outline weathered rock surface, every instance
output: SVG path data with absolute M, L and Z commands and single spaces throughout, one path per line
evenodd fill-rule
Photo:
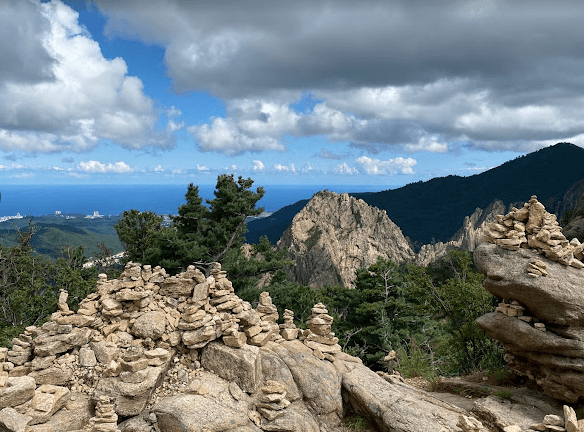
M 581 260 L 584 247 L 577 241 L 567 242 L 554 216 L 547 213 L 534 196 L 521 210 L 515 209 L 487 227 L 486 234 L 487 243 L 480 245 L 474 252 L 475 261 L 479 270 L 486 275 L 484 285 L 487 290 L 502 300 L 495 312 L 480 317 L 476 323 L 492 337 L 503 343 L 506 351 L 505 359 L 513 370 L 536 381 L 549 396 L 572 403 L 584 396 L 584 273 Z
M 295 216 L 292 223 L 278 242 L 278 247 L 289 251 L 291 259 L 295 261 L 293 272 L 294 279 L 303 284 L 315 287 L 338 284 L 348 287 L 353 285 L 355 270 L 373 265 L 379 256 L 399 262 L 414 259 L 415 255 L 400 229 L 388 217 L 386 212 L 370 206 L 363 201 L 345 194 L 340 195 L 329 191 L 323 191 L 314 195 L 307 205 Z
M 370 266 L 380 257 L 396 262 L 411 261 L 424 266 L 447 254 L 451 249 L 460 249 L 472 251 L 483 241 L 485 227 L 505 211 L 505 205 L 498 199 L 485 209 L 477 208 L 473 214 L 465 218 L 460 229 L 450 241 L 423 245 L 416 254 L 413 249 L 397 225 L 390 220 L 385 212 L 347 194 L 340 195 L 329 191 L 323 191 L 316 194 L 295 217 L 278 242 L 278 247 L 287 249 L 295 263 L 291 273 L 294 279 L 300 283 L 316 287 L 321 287 L 328 284 L 340 284 L 346 287 L 352 287 L 356 270 Z
M 273 431 L 332 432 L 339 429 L 348 403 L 360 411 L 382 430 L 411 431 L 439 430 L 443 426 L 459 432 L 456 414 L 464 415 L 467 424 L 476 424 L 469 413 L 443 403 L 396 380 L 385 381 L 362 365 L 362 361 L 343 352 L 332 330 L 333 319 L 322 302 L 314 305 L 305 330 L 297 329 L 292 310 L 284 312 L 284 324 L 278 324 L 279 313 L 267 292 L 261 293 L 256 309 L 235 295 L 232 285 L 219 265 L 214 266 L 207 277 L 193 267 L 170 279 L 163 269 L 129 263 L 119 279 L 109 280 L 101 274 L 95 292 L 82 301 L 77 315 L 66 305 L 67 291 L 61 291 L 59 309 L 42 327 L 28 327 L 24 333 L 13 340 L 13 349 L 0 348 L 0 430 L 34 432 L 157 432 L 223 431 L 244 432 Z M 82 315 L 91 319 L 70 318 Z
M 351 394 L 350 400 L 352 405 L 359 411 L 365 413 L 380 431 L 389 432 L 432 432 L 439 431 L 443 428 L 450 428 L 444 430 L 459 430 L 457 423 L 460 415 L 469 415 L 466 411 L 436 399 L 424 392 L 401 382 L 398 378 L 392 379 L 388 382 L 366 367 L 358 364 L 345 362 L 346 366 L 353 370 L 343 375 L 343 389 Z

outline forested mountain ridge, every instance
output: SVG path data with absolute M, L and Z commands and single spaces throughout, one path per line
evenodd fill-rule
M 55 258 L 61 255 L 61 247 L 66 246 L 76 247 L 80 245 L 85 246 L 85 255 L 90 258 L 100 252 L 98 243 L 102 243 L 115 254 L 122 251 L 123 247 L 119 240 L 113 225 L 118 221 L 118 216 L 105 216 L 97 218 L 87 218 L 81 214 L 72 214 L 70 215 L 50 215 L 30 217 L 24 217 L 20 219 L 13 219 L 0 223 L 0 243 L 5 247 L 16 246 L 19 242 L 18 230 L 25 232 L 30 224 L 34 225 L 36 234 L 31 238 L 30 245 L 39 253 Z
M 350 195 L 363 200 L 370 205 L 386 211 L 388 216 L 412 242 L 419 245 L 431 243 L 433 240 L 446 242 L 452 238 L 460 228 L 463 220 L 478 208 L 487 208 L 494 200 L 500 200 L 507 205 L 525 200 L 535 193 L 550 212 L 556 213 L 560 220 L 567 209 L 574 208 L 575 202 L 566 203 L 565 198 L 566 193 L 573 185 L 584 177 L 584 149 L 569 143 L 560 143 L 519 157 L 482 173 L 466 177 L 452 175 L 410 184 L 397 189 L 370 193 L 348 193 Z M 299 202 L 272 214 L 268 220 L 260 219 L 248 223 L 249 232 L 246 236 L 247 241 L 252 243 L 265 233 L 272 243 L 276 242 L 292 221 L 294 216 L 306 204 Z

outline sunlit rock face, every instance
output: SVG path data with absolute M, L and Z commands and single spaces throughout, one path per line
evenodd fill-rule
M 515 209 L 488 225 L 485 231 L 485 242 L 474 251 L 475 264 L 485 277 L 484 288 L 502 300 L 495 311 L 478 318 L 477 324 L 492 337 L 502 342 L 506 351 L 505 358 L 511 368 L 537 381 L 548 395 L 558 399 L 573 402 L 584 396 L 584 279 L 582 247 L 577 240 L 569 241 L 563 235 L 554 215 L 549 214 L 535 196 L 521 209 Z

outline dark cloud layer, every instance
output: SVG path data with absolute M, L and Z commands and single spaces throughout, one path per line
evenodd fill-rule
M 177 90 L 208 89 L 224 97 L 239 97 L 272 89 L 341 88 L 417 84 L 429 83 L 444 77 L 471 77 L 496 90 L 498 94 L 516 93 L 507 97 L 509 103 L 522 103 L 518 93 L 539 92 L 546 88 L 568 91 L 582 85 L 581 69 L 584 64 L 584 28 L 581 24 L 584 18 L 584 7 L 575 2 L 510 2 L 482 1 L 444 2 L 438 7 L 435 2 L 316 1 L 282 2 L 263 1 L 245 2 L 218 1 L 201 3 L 195 2 L 165 1 L 165 11 L 161 12 L 161 1 L 119 2 L 96 0 L 97 5 L 109 16 L 108 29 L 113 34 L 135 34 L 146 39 L 168 43 L 166 59 Z M 128 19 L 133 27 L 128 31 Z
M 7 0 L 0 3 L 0 40 L 5 42 L 0 44 L 0 57 L 2 65 L 0 69 L 0 84 L 7 83 L 34 83 L 54 79 L 52 68 L 54 60 L 47 51 L 38 35 L 50 30 L 48 21 L 36 13 L 36 6 L 29 1 L 15 0 Z

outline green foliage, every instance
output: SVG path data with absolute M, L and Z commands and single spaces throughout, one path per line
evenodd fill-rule
M 120 240 L 126 252 L 126 260 L 143 263 L 147 255 L 147 251 L 151 244 L 155 233 L 162 229 L 162 217 L 151 211 L 141 212 L 134 209 L 128 211 L 124 211 L 117 224 L 114 226 Z
M 222 268 L 228 272 L 229 277 L 233 284 L 235 291 L 239 295 L 248 291 L 256 293 L 258 284 L 265 287 L 268 283 L 273 284 L 288 282 L 289 276 L 285 269 L 294 263 L 289 259 L 287 250 L 283 250 L 279 251 L 271 245 L 266 236 L 262 237 L 258 244 L 249 246 L 244 253 L 240 248 L 233 248 L 228 251 L 224 257 L 222 264 Z
M 431 354 L 420 347 L 413 338 L 407 346 L 401 346 L 397 352 L 397 358 L 399 363 L 396 368 L 405 378 L 418 377 L 423 377 L 430 382 L 436 382 L 437 378 L 436 370 L 432 364 Z
M 48 215 L 31 218 L 35 226 L 35 234 L 29 242 L 37 253 L 56 259 L 61 255 L 61 248 L 65 246 L 85 246 L 85 253 L 87 257 L 96 256 L 100 251 L 98 244 L 102 243 L 117 253 L 122 251 L 123 247 L 118 238 L 114 225 L 118 220 L 117 216 L 106 216 L 99 218 L 85 218 L 83 215 Z M 29 219 L 23 218 L 0 223 L 0 236 L 5 247 L 15 246 L 19 244 L 18 230 L 23 231 L 27 229 Z
M 451 251 L 446 257 L 426 269 L 420 268 L 412 269 L 417 282 L 414 286 L 418 295 L 425 300 L 421 310 L 431 313 L 434 317 L 445 321 L 445 331 L 434 340 L 437 356 L 443 360 L 439 370 L 444 374 L 458 374 L 475 370 L 494 369 L 499 368 L 503 363 L 501 346 L 489 337 L 474 323 L 477 318 L 492 311 L 496 304 L 496 299 L 483 288 L 482 283 L 484 276 L 475 269 L 470 252 Z
M 511 374 L 508 369 L 502 368 L 500 369 L 490 371 L 487 375 L 490 377 L 492 376 L 495 380 L 499 381 L 506 380 L 510 378 Z
M 511 398 L 513 395 L 513 393 L 511 391 L 507 390 L 503 390 L 501 391 L 495 392 L 494 395 L 499 397 L 499 398 L 507 400 Z
M 4 346 L 10 344 L 11 339 L 23 331 L 26 326 L 39 325 L 46 321 L 57 308 L 59 292 L 61 288 L 69 291 L 68 303 L 72 310 L 77 310 L 79 301 L 89 294 L 97 281 L 97 270 L 93 268 L 84 269 L 83 265 L 87 260 L 82 246 L 73 248 L 68 246 L 63 247 L 61 255 L 57 260 L 35 253 L 30 242 L 38 229 L 31 223 L 25 232 L 18 229 L 19 243 L 15 246 L 0 245 L 0 344 Z
M 349 420 L 348 425 L 352 430 L 359 431 L 369 430 L 370 426 L 369 421 L 365 417 L 360 414 L 357 413 Z
M 208 207 L 204 205 L 197 186 L 190 184 L 185 195 L 185 203 L 178 208 L 178 215 L 171 217 L 173 224 L 169 227 L 162 227 L 162 217 L 150 212 L 141 213 L 135 210 L 124 213 L 116 228 L 128 255 L 127 259 L 145 264 L 163 266 L 170 274 L 175 274 L 192 264 L 206 267 L 213 262 L 222 262 L 230 251 L 240 248 L 243 243 L 247 217 L 259 215 L 264 209 L 254 207 L 266 192 L 260 187 L 254 192 L 250 189 L 253 184 L 253 180 L 240 177 L 236 181 L 233 175 L 222 174 L 218 177 L 214 194 L 215 198 L 207 201 Z M 231 255 L 230 261 L 238 260 Z
M 396 350 L 413 337 L 421 341 L 426 341 L 435 333 L 435 324 L 429 315 L 421 312 L 417 308 L 420 304 L 412 289 L 408 274 L 408 267 L 378 258 L 377 262 L 368 268 L 357 271 L 354 292 L 342 293 L 343 298 L 341 302 L 334 301 L 333 304 L 346 308 L 343 314 L 343 319 L 338 323 L 339 337 L 344 346 L 354 352 L 364 352 L 364 359 L 369 365 L 374 365 L 392 349 Z
M 310 251 L 318 242 L 322 234 L 322 230 L 317 226 L 315 226 L 309 230 L 309 234 L 310 234 L 309 238 L 305 241 L 305 245 L 308 251 Z

